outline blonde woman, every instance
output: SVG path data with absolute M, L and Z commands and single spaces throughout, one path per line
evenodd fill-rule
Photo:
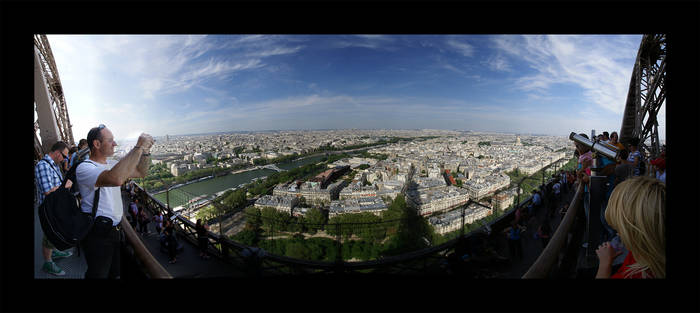
M 602 243 L 596 250 L 600 263 L 596 278 L 665 278 L 665 262 L 666 258 L 665 249 L 665 203 L 666 199 L 665 184 L 657 179 L 645 176 L 638 176 L 626 180 L 616 186 L 610 197 L 605 215 L 606 220 L 611 227 L 617 231 L 622 242 L 629 252 L 621 267 L 611 276 L 612 261 L 622 252 L 614 249 L 609 242 Z

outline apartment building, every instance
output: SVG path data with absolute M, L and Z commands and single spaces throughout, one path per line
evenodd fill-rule
M 381 212 L 388 209 L 386 205 L 382 199 L 376 196 L 372 197 L 356 198 L 335 201 L 331 201 L 329 211 L 329 218 L 340 214 L 357 213 L 361 213 L 365 212 L 372 213 L 379 216 Z
M 299 200 L 297 197 L 287 195 L 283 196 L 267 195 L 263 195 L 255 202 L 254 206 L 259 208 L 268 207 L 272 207 L 280 211 L 287 213 L 291 215 L 293 209 L 297 204 Z
M 373 197 L 377 196 L 377 186 L 365 186 L 360 182 L 356 183 L 352 183 L 348 186 L 342 189 L 339 194 L 339 200 Z
M 429 215 L 435 212 L 448 210 L 458 206 L 466 204 L 469 199 L 469 195 L 467 191 L 461 188 L 450 186 L 445 186 L 445 187 L 430 189 L 414 189 L 406 191 L 406 199 L 407 205 L 415 209 L 417 213 L 424 216 Z
M 431 217 L 428 220 L 430 225 L 434 227 L 436 233 L 443 234 L 458 230 L 464 225 L 473 223 L 492 214 L 493 210 L 473 203 L 465 208 L 464 213 L 464 224 L 462 224 L 462 209 L 456 209 L 440 215 Z

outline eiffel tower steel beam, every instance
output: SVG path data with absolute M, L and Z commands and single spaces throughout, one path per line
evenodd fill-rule
M 36 111 L 38 118 L 37 123 L 40 133 L 42 154 L 47 153 L 52 145 L 61 139 L 59 133 L 57 118 L 52 109 L 51 100 L 39 59 L 39 54 L 38 49 L 35 48 L 34 77 L 34 100 L 36 107 Z
M 46 35 L 34 35 L 35 51 L 35 102 L 37 105 L 37 115 L 39 115 L 39 124 L 41 131 L 42 146 L 44 146 L 44 151 L 48 150 L 46 146 L 51 144 L 59 140 L 66 142 L 69 146 L 75 143 L 66 103 L 59 75 L 48 40 Z M 49 112 L 47 112 L 47 104 L 48 102 Z M 53 117 L 46 116 L 50 113 Z
M 644 35 L 640 44 L 631 79 L 620 132 L 620 142 L 627 144 L 634 138 L 639 139 L 640 144 L 639 149 L 644 152 L 650 157 L 657 157 L 660 152 L 660 143 L 658 137 L 658 128 L 657 113 L 665 102 L 666 54 L 666 34 L 655 34 L 653 35 Z

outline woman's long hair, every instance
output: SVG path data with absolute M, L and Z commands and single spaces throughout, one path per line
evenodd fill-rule
M 626 180 L 616 186 L 610 197 L 605 215 L 606 220 L 611 227 L 617 230 L 623 244 L 632 252 L 636 261 L 625 274 L 625 277 L 641 272 L 643 279 L 647 277 L 646 271 L 650 270 L 655 278 L 665 278 L 666 252 L 665 225 L 665 207 L 666 201 L 665 184 L 657 179 L 645 176 L 637 176 Z

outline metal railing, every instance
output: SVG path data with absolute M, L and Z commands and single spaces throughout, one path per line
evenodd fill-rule
M 269 252 L 258 247 L 253 247 L 232 240 L 223 235 L 208 231 L 209 247 L 209 253 L 226 261 L 240 270 L 254 276 L 297 275 L 308 275 L 334 273 L 363 273 L 369 271 L 373 273 L 397 275 L 414 273 L 420 275 L 424 275 L 428 269 L 435 269 L 439 264 L 443 264 L 447 255 L 462 241 L 477 233 L 484 233 L 498 235 L 499 231 L 506 228 L 514 218 L 515 210 L 532 202 L 531 195 L 501 215 L 466 234 L 461 234 L 455 238 L 435 246 L 422 248 L 417 250 L 383 257 L 372 260 L 349 262 L 342 259 L 342 248 L 343 240 L 338 237 L 350 226 L 352 233 L 361 232 L 357 225 L 325 224 L 326 227 L 332 227 L 336 228 L 334 233 L 338 251 L 335 261 L 323 261 L 294 258 Z M 135 191 L 141 201 L 152 213 L 158 211 L 162 212 L 164 216 L 173 216 L 174 212 L 165 204 L 146 193 L 139 185 L 135 184 Z M 197 245 L 197 236 L 194 223 L 178 214 L 174 220 L 178 235 Z M 554 179 L 550 179 L 545 185 L 551 186 Z M 395 223 L 398 221 L 387 221 L 382 223 Z M 353 236 L 346 236 L 346 240 Z
M 562 221 L 544 250 L 530 268 L 522 277 L 526 279 L 533 278 L 547 278 L 558 262 L 560 254 L 567 244 L 568 235 L 571 231 L 577 213 L 582 205 L 583 189 L 583 185 L 579 184 L 576 193 L 573 198 Z
M 173 278 L 153 256 L 143 243 L 140 238 L 133 229 L 130 223 L 123 216 L 121 224 L 124 230 L 126 239 L 128 243 L 132 248 L 134 252 L 134 256 L 138 259 L 144 270 L 147 277 L 158 279 L 171 279 Z

